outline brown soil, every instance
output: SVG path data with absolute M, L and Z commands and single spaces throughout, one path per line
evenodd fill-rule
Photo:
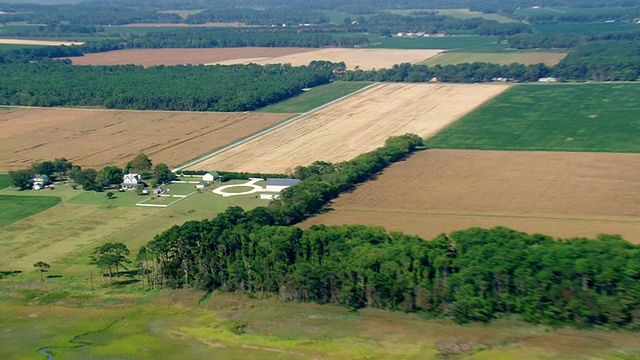
M 600 233 L 616 233 L 635 243 L 640 243 L 640 155 L 633 154 L 482 151 L 448 150 L 429 150 L 416 154 L 406 161 L 394 164 L 375 180 L 365 183 L 352 193 L 345 194 L 336 200 L 332 206 L 334 210 L 308 220 L 303 226 L 318 224 L 365 224 L 380 225 L 390 230 L 401 231 L 430 239 L 440 234 L 475 226 L 488 227 L 505 226 L 532 233 L 536 232 L 561 237 L 594 237 Z
M 308 65 L 311 61 L 318 60 L 336 62 L 345 62 L 348 69 L 353 69 L 358 68 L 364 70 L 387 68 L 391 68 L 393 65 L 403 63 L 417 63 L 433 57 L 441 53 L 441 50 L 387 49 L 357 49 L 335 48 L 326 48 L 302 53 L 266 58 L 236 59 L 219 62 L 226 65 L 233 64 L 246 64 L 251 63 L 264 64 L 287 63 L 297 66 Z
M 281 48 L 246 47 L 242 48 L 183 49 L 141 49 L 119 50 L 101 53 L 88 54 L 78 57 L 70 57 L 73 63 L 79 65 L 106 65 L 129 64 L 148 66 L 160 65 L 205 64 L 209 65 L 218 64 L 226 65 L 255 63 L 262 64 L 288 63 L 297 66 L 307 65 L 313 60 L 323 60 L 335 62 L 344 61 L 348 68 L 352 69 L 357 67 L 365 70 L 377 68 L 389 68 L 396 64 L 403 63 L 417 63 L 423 61 L 439 54 L 441 50 L 406 50 L 384 49 L 356 49 L 334 48 L 319 49 L 305 48 Z
M 313 50 L 308 48 L 283 48 L 246 47 L 242 48 L 222 48 L 200 49 L 141 49 L 119 50 L 101 53 L 95 53 L 77 57 L 69 57 L 75 65 L 107 65 L 130 64 L 149 66 L 162 65 L 205 64 L 221 62 L 229 60 L 235 60 L 240 62 L 244 59 L 257 58 L 270 58 L 306 52 Z
M 122 165 L 143 151 L 156 163 L 164 163 L 174 166 L 259 131 L 287 118 L 291 114 L 177 112 L 159 111 L 125 111 L 105 110 L 30 108 L 0 112 L 0 171 L 23 168 L 36 161 L 52 160 L 58 157 L 65 157 L 77 165 L 99 168 L 108 165 Z
M 508 88 L 503 85 L 401 84 L 385 83 L 371 88 L 295 121 L 289 124 L 193 166 L 192 169 L 214 169 L 228 171 L 274 173 L 286 172 L 300 165 L 306 165 L 319 160 L 335 162 L 348 160 L 383 145 L 389 136 L 414 133 L 424 137 L 429 137 L 474 108 Z

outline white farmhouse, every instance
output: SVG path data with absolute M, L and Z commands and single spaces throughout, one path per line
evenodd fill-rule
M 47 175 L 37 174 L 32 180 L 33 183 L 32 188 L 34 190 L 40 190 L 44 188 L 49 182 L 50 181 L 48 176 Z
M 121 185 L 122 189 L 127 190 L 135 190 L 138 185 L 144 184 L 141 179 L 139 175 L 139 174 L 132 173 L 128 173 L 123 176 L 123 181 Z

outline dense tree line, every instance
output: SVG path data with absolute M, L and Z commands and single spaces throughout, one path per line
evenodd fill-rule
M 347 47 L 362 46 L 368 44 L 368 39 L 365 35 L 353 36 L 347 36 L 321 33 L 299 32 L 293 29 L 249 28 L 227 29 L 186 28 L 172 31 L 157 31 L 138 36 L 132 36 L 126 40 L 125 48 L 203 48 L 226 47 L 246 47 L 250 46 L 271 47 Z
M 48 5 L 26 4 L 8 4 L 0 6 L 0 9 L 8 14 L 0 14 L 0 24 L 5 24 L 11 22 L 26 22 L 30 24 L 46 24 L 53 25 L 64 24 L 93 26 L 98 25 L 119 25 L 135 23 L 177 23 L 183 21 L 179 15 L 172 13 L 164 13 L 153 7 L 143 7 L 138 5 L 126 6 L 117 6 L 109 2 L 91 1 L 93 2 L 81 2 L 77 4 Z
M 17 64 L 6 64 L 0 67 L 0 103 L 7 105 L 48 106 L 104 106 L 108 108 L 125 109 L 211 111 L 250 111 L 291 97 L 301 93 L 302 89 L 328 83 L 331 79 L 335 64 L 313 61 L 310 66 L 298 67 L 282 65 L 184 66 L 161 66 L 146 68 L 131 65 L 119 66 L 74 66 L 61 61 L 43 60 L 37 63 Z
M 554 71 L 555 76 L 566 79 L 594 80 L 599 81 L 634 81 L 640 79 L 640 40 L 634 41 L 614 41 L 592 42 L 586 44 L 579 47 L 568 55 L 558 64 L 554 67 Z
M 241 9 L 235 8 L 230 9 L 215 9 L 205 10 L 196 14 L 192 14 L 188 16 L 185 22 L 189 24 L 202 24 L 208 22 L 241 22 L 250 25 L 280 25 L 285 24 L 289 25 L 308 24 L 317 24 L 328 23 L 331 19 L 323 13 L 315 11 L 307 11 L 288 9 L 269 9 L 259 10 L 248 8 Z
M 474 83 L 495 81 L 499 78 L 510 81 L 520 82 L 531 81 L 536 81 L 541 77 L 552 75 L 552 69 L 542 64 L 527 65 L 519 64 L 504 65 L 476 62 L 451 65 L 437 65 L 433 66 L 421 65 L 415 65 L 407 63 L 396 65 L 388 69 L 360 70 L 350 70 L 345 72 L 341 79 L 347 81 L 369 81 L 392 82 L 427 82 L 436 80 L 440 82 L 467 83 Z
M 632 21 L 640 16 L 640 7 L 634 7 L 607 7 L 580 9 L 572 9 L 565 11 L 541 11 L 538 13 L 528 13 L 521 19 L 533 24 L 571 23 L 580 23 L 614 21 Z
M 461 19 L 449 16 L 438 15 L 430 11 L 424 12 L 413 12 L 412 15 L 398 15 L 387 13 L 378 14 L 365 19 L 363 23 L 359 23 L 358 26 L 364 26 L 366 31 L 373 33 L 379 33 L 383 29 L 388 29 L 391 33 L 404 32 L 424 32 L 433 34 L 438 32 L 455 33 L 471 33 L 484 36 L 497 35 L 509 35 L 532 32 L 530 25 L 519 23 L 500 23 L 496 21 L 484 19 L 480 17 L 468 19 Z
M 637 328 L 640 318 L 640 248 L 616 236 L 600 236 L 596 239 L 574 239 L 559 241 L 539 234 L 529 235 L 504 228 L 487 230 L 475 228 L 440 236 L 430 241 L 397 233 L 388 233 L 383 228 L 355 225 L 338 227 L 314 226 L 305 231 L 293 226 L 276 226 L 277 221 L 266 208 L 258 208 L 247 212 L 233 206 L 212 220 L 192 221 L 173 227 L 157 236 L 140 251 L 141 265 L 152 281 L 174 287 L 193 286 L 210 291 L 214 290 L 277 294 L 285 301 L 311 301 L 344 305 L 353 309 L 371 307 L 412 312 L 419 311 L 438 316 L 451 316 L 459 322 L 486 321 L 508 314 L 518 314 L 527 321 L 557 324 L 568 323 L 580 325 L 604 324 Z
M 507 41 L 510 47 L 516 49 L 556 49 L 560 48 L 569 49 L 591 42 L 599 41 L 620 40 L 640 40 L 640 31 L 627 31 L 623 32 L 615 32 L 600 34 L 520 34 L 508 37 Z

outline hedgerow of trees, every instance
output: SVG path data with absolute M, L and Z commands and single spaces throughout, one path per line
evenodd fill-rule
M 67 62 L 46 59 L 36 63 L 24 64 L 12 64 L 0 66 L 0 104 L 36 106 L 104 106 L 108 108 L 202 111 L 250 111 L 300 94 L 304 88 L 325 84 L 331 80 L 335 64 L 323 62 L 313 62 L 309 66 L 295 67 L 288 65 L 275 65 L 189 66 L 159 66 L 147 68 L 132 65 L 118 66 L 73 66 Z

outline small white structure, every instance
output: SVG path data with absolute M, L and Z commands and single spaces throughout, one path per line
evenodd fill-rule
M 40 190 L 44 188 L 50 181 L 48 176 L 46 175 L 40 174 L 36 174 L 32 180 L 33 183 L 32 188 L 34 190 Z
M 557 82 L 557 78 L 553 77 L 543 77 L 545 78 L 540 78 L 539 77 L 538 82 L 543 82 L 547 83 L 552 82 Z
M 260 195 L 260 199 L 265 200 L 272 200 L 277 199 L 281 196 L 279 194 L 271 193 L 263 193 L 261 194 Z
M 266 178 L 266 191 L 271 192 L 279 192 L 286 188 L 293 186 L 299 183 L 301 179 L 279 178 Z
M 143 183 L 139 175 L 139 174 L 132 173 L 128 173 L 123 176 L 123 181 L 121 185 L 122 188 L 126 190 L 135 190 L 137 186 L 143 184 Z
M 207 187 L 208 185 L 209 187 L 209 183 L 205 181 L 203 181 L 198 183 L 194 186 L 198 189 L 203 189 Z
M 211 182 L 216 180 L 219 178 L 219 174 L 216 172 L 211 172 L 204 175 L 203 174 L 202 180 L 206 182 Z

